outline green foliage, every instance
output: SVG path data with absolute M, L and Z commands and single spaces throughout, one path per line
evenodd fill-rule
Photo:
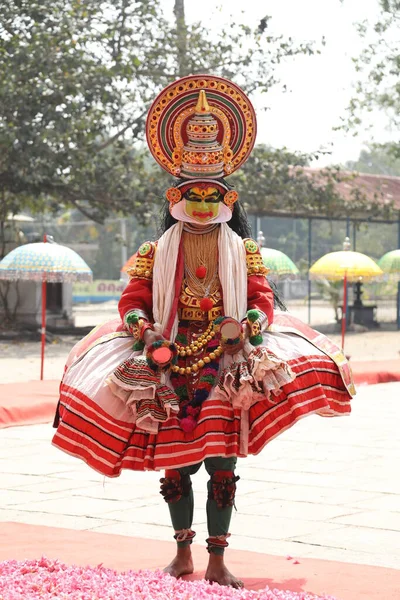
M 46 196 L 47 208 L 55 210 L 60 204 L 77 206 L 83 212 L 100 221 L 113 207 L 131 211 L 134 206 L 132 195 L 143 166 L 140 159 L 132 160 L 134 154 L 125 134 L 130 129 L 130 140 L 143 128 L 144 110 L 140 91 L 127 83 L 136 75 L 140 63 L 134 50 L 145 52 L 135 32 L 145 30 L 154 17 L 155 2 L 99 2 L 92 0 L 67 2 L 48 0 L 18 2 L 11 0 L 2 9 L 0 20 L 0 145 L 2 149 L 0 172 L 0 188 L 22 201 L 28 197 L 37 200 Z
M 362 189 L 352 186 L 356 174 L 343 172 L 339 166 L 320 169 L 310 169 L 306 167 L 312 159 L 318 158 L 318 154 L 291 153 L 284 149 L 273 149 L 260 145 L 254 149 L 252 154 L 239 173 L 232 176 L 230 180 L 235 183 L 240 191 L 241 198 L 246 204 L 250 212 L 271 215 L 326 216 L 330 218 L 349 216 L 382 216 L 390 213 L 391 206 L 382 206 L 378 192 L 373 199 L 367 199 Z M 338 191 L 337 184 L 344 182 L 348 184 L 349 196 L 346 200 Z
M 368 148 L 361 151 L 358 160 L 354 161 L 347 161 L 345 165 L 346 168 L 361 173 L 368 173 L 380 175 L 395 176 L 400 176 L 400 157 L 396 159 L 392 153 L 392 145 L 388 144 L 381 144 L 379 145 L 370 145 Z
M 356 93 L 349 105 L 349 118 L 345 128 L 358 130 L 362 124 L 364 129 L 365 114 L 375 109 L 379 109 L 385 112 L 393 129 L 398 131 L 400 124 L 400 53 L 399 38 L 400 0 L 380 0 L 381 14 L 379 19 L 374 23 L 363 22 L 358 24 L 359 35 L 365 40 L 365 47 L 360 56 L 353 60 L 360 77 L 356 87 Z M 400 144 L 396 142 L 387 146 L 395 158 L 400 158 Z
M 212 34 L 199 23 L 189 26 L 185 24 L 183 0 L 175 1 L 175 24 L 164 18 L 160 0 L 10 0 L 2 5 L 0 20 L 0 145 L 2 152 L 0 167 L 0 190 L 21 208 L 33 201 L 34 206 L 45 203 L 47 209 L 57 211 L 62 206 L 75 206 L 85 215 L 101 222 L 110 211 L 117 210 L 146 219 L 147 208 L 157 199 L 152 190 L 156 180 L 159 195 L 163 176 L 148 169 L 146 156 L 135 148 L 135 142 L 143 139 L 146 112 L 157 91 L 178 77 L 189 73 L 210 72 L 233 79 L 248 92 L 255 90 L 267 91 L 277 82 L 276 67 L 287 58 L 300 53 L 313 54 L 313 46 L 307 43 L 296 45 L 292 40 L 273 34 L 267 21 L 253 30 L 231 22 L 218 35 Z

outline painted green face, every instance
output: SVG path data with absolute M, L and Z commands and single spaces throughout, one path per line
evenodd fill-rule
M 185 213 L 200 223 L 205 223 L 213 219 L 218 216 L 219 212 L 220 203 L 222 199 L 222 195 L 216 187 L 209 186 L 211 187 L 195 187 L 191 188 L 184 194 L 185 204 Z

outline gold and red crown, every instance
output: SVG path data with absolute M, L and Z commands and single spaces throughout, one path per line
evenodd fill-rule
M 223 78 L 207 75 L 190 75 L 172 83 L 157 96 L 149 111 L 146 124 L 146 132 L 149 148 L 156 161 L 167 171 L 173 175 L 185 179 L 219 179 L 232 173 L 240 167 L 248 157 L 254 145 L 256 133 L 256 119 L 253 107 L 244 92 L 235 84 Z

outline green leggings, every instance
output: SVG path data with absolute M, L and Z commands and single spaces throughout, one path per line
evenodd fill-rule
M 233 507 L 229 505 L 219 508 L 213 496 L 211 476 L 218 471 L 229 471 L 233 472 L 236 466 L 237 458 L 235 457 L 230 458 L 216 457 L 204 459 L 204 465 L 211 479 L 207 482 L 208 496 L 206 507 L 208 532 L 210 537 L 223 536 L 228 534 Z M 187 529 L 191 529 L 193 519 L 194 505 L 193 491 L 191 485 L 188 495 L 183 495 L 178 502 L 172 503 L 168 503 L 173 527 L 177 531 Z M 182 478 L 187 476 L 190 482 L 190 476 L 196 473 L 200 468 L 202 463 L 198 463 L 178 470 Z M 222 555 L 224 551 L 224 548 L 209 545 L 208 551 Z M 189 545 L 191 541 L 177 541 L 178 547 L 184 547 Z

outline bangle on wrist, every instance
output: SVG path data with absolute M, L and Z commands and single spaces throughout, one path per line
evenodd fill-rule
M 144 341 L 144 334 L 147 330 L 151 329 L 150 330 L 154 331 L 153 325 L 147 321 L 142 320 L 140 321 L 139 322 L 139 339 L 142 341 Z
M 143 338 L 144 332 L 148 329 L 153 329 L 153 327 L 149 321 L 143 317 L 144 313 L 141 311 L 132 311 L 126 315 L 125 320 L 125 324 L 128 330 L 137 341 L 143 342 Z

